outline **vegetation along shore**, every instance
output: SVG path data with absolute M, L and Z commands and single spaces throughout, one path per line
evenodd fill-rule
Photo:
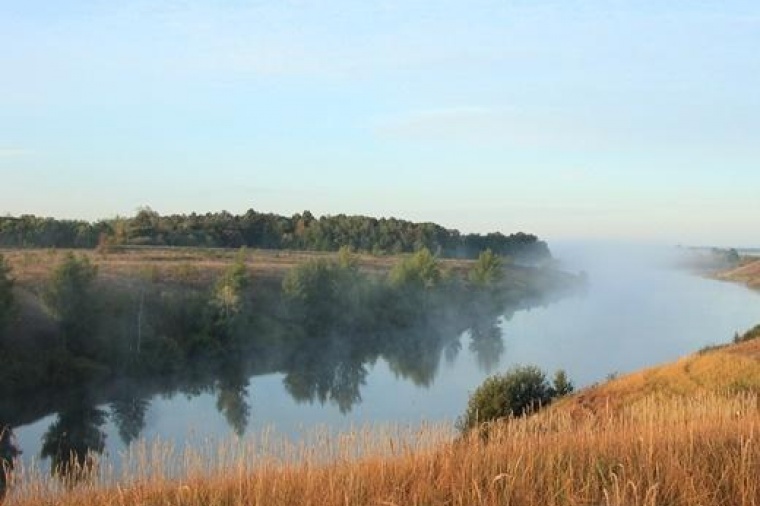
M 408 254 L 380 255 L 343 248 L 338 251 L 310 251 L 137 246 L 101 240 L 95 249 L 5 249 L 0 254 L 2 423 L 15 427 L 56 411 L 59 417 L 44 436 L 43 455 L 51 460 L 51 473 L 21 465 L 10 475 L 12 491 L 5 499 L 8 504 L 209 505 L 279 504 L 454 505 L 752 505 L 760 503 L 760 448 L 756 440 L 760 425 L 760 329 L 754 328 L 677 361 L 608 380 L 573 392 L 572 383 L 560 370 L 550 385 L 538 369 L 526 367 L 487 381 L 463 409 L 458 426 L 372 427 L 339 434 L 317 433 L 308 441 L 294 444 L 271 434 L 244 434 L 247 414 L 244 384 L 251 375 L 280 371 L 293 396 L 329 398 L 345 410 L 356 401 L 362 374 L 348 357 L 384 357 L 397 371 L 425 384 L 425 358 L 468 329 L 486 344 L 496 317 L 578 287 L 585 278 L 556 271 L 541 253 L 535 262 L 517 261 L 485 248 L 473 259 L 437 255 L 424 246 Z M 237 438 L 183 451 L 161 442 L 147 445 L 141 441 L 141 395 L 202 388 L 209 382 L 220 386 L 218 405 L 238 434 Z M 125 415 L 117 423 L 121 437 L 131 444 L 118 471 L 99 461 L 98 435 L 102 403 Z M 754 262 L 744 260 L 723 277 L 753 285 Z M 86 417 L 83 441 L 65 432 L 66 421 Z M 312 358 L 339 341 L 346 352 L 315 362 Z M 263 360 L 263 349 L 279 351 Z M 421 337 L 409 339 L 410 327 Z

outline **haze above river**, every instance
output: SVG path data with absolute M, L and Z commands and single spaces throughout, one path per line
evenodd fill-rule
M 675 251 L 569 243 L 552 245 L 553 254 L 567 271 L 588 273 L 588 287 L 580 293 L 501 317 L 476 340 L 468 330 L 443 349 L 435 348 L 419 360 L 420 372 L 380 358 L 343 371 L 328 371 L 346 382 L 323 391 L 308 384 L 313 376 L 294 377 L 279 373 L 255 376 L 237 386 L 249 411 L 238 424 L 237 433 L 256 434 L 270 428 L 294 439 L 316 427 L 339 429 L 368 424 L 410 424 L 452 421 L 464 411 L 469 394 L 490 374 L 503 371 L 515 364 L 535 364 L 550 373 L 562 367 L 579 387 L 603 380 L 611 373 L 623 373 L 674 359 L 708 344 L 728 342 L 736 331 L 740 332 L 760 322 L 760 295 L 742 286 L 707 279 L 668 267 Z M 180 448 L 195 441 L 233 436 L 236 432 L 229 408 L 224 414 L 222 385 L 192 395 L 146 398 L 140 439 L 172 441 Z M 15 430 L 26 461 L 39 458 L 43 436 L 57 419 L 54 414 Z M 100 428 L 105 435 L 105 453 L 114 458 L 125 448 L 112 416 L 104 416 Z M 315 354 L 316 369 L 321 358 Z M 104 414 L 112 408 L 102 405 Z

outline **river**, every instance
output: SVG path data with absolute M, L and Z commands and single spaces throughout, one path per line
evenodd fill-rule
M 604 380 L 610 374 L 623 373 L 675 359 L 706 345 L 730 341 L 736 330 L 740 332 L 760 322 L 760 295 L 742 286 L 711 280 L 668 267 L 662 256 L 634 248 L 564 244 L 555 247 L 554 253 L 568 270 L 588 273 L 588 287 L 581 293 L 545 305 L 520 310 L 496 320 L 492 328 L 481 329 L 477 340 L 467 330 L 443 349 L 434 348 L 412 361 L 377 359 L 370 363 L 337 360 L 320 369 L 324 357 L 315 356 L 311 369 L 302 376 L 276 372 L 245 378 L 229 391 L 223 385 L 189 394 L 138 399 L 139 425 L 126 439 L 124 425 L 116 425 L 112 405 L 89 407 L 100 411 L 94 415 L 106 456 L 115 462 L 129 440 L 138 435 L 143 441 L 169 441 L 179 448 L 196 441 L 256 434 L 271 428 L 294 440 L 318 426 L 337 430 L 369 424 L 391 424 L 414 425 L 424 422 L 453 422 L 464 411 L 469 394 L 490 374 L 505 370 L 514 364 L 536 364 L 550 373 L 562 367 L 578 387 Z M 56 414 L 15 429 L 26 463 L 39 460 L 43 437 L 55 424 Z M 328 373 L 330 386 L 320 387 L 320 377 Z

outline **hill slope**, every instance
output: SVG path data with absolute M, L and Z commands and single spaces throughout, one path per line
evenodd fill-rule
M 707 393 L 731 395 L 735 394 L 748 393 L 756 395 L 760 393 L 760 339 L 756 338 L 739 343 L 707 348 L 673 362 L 649 368 L 616 378 L 599 385 L 592 386 L 556 404 L 553 409 L 566 410 L 577 415 L 581 413 L 597 413 L 601 411 L 615 411 L 633 406 L 639 402 L 654 396 L 663 398 L 680 397 L 692 397 Z
M 760 289 L 760 259 L 757 259 L 745 257 L 738 267 L 733 268 L 719 273 L 716 276 L 717 279 L 742 283 L 754 289 Z

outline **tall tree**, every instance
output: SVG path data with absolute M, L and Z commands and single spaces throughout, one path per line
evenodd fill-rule
M 501 281 L 504 275 L 502 259 L 490 249 L 487 249 L 480 253 L 478 258 L 471 270 L 469 274 L 470 281 L 477 286 L 484 287 L 491 287 Z
M 44 298 L 49 309 L 58 320 L 62 332 L 64 348 L 76 355 L 86 355 L 93 351 L 89 349 L 88 342 L 94 331 L 95 301 L 92 286 L 97 274 L 97 267 L 91 263 L 86 256 L 78 257 L 69 252 L 62 262 L 54 271 Z

